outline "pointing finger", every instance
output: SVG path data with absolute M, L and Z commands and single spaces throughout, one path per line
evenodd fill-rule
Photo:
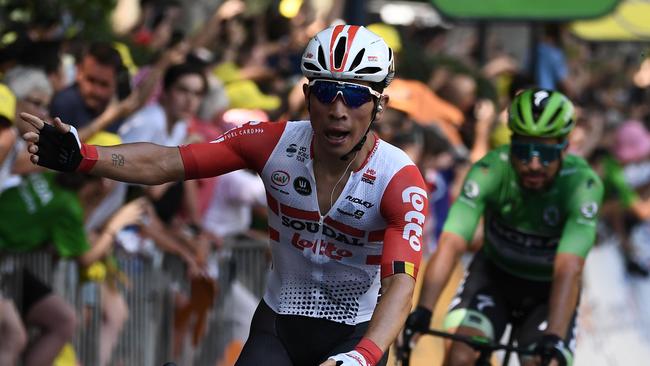
M 43 128 L 44 122 L 38 117 L 31 114 L 25 112 L 21 112 L 20 115 L 21 119 L 39 130 Z

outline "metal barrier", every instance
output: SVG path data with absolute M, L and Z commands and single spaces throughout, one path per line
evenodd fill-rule
M 127 275 L 129 285 L 123 292 L 129 311 L 129 317 L 123 329 L 110 365 L 120 366 L 141 365 L 155 365 L 158 361 L 158 353 L 170 348 L 168 337 L 161 336 L 163 330 L 170 329 L 172 314 L 170 309 L 166 315 L 162 310 L 172 308 L 164 304 L 170 300 L 165 296 L 164 277 L 160 262 L 150 258 L 118 252 L 116 256 L 119 268 Z M 162 343 L 167 348 L 157 349 L 157 343 Z M 165 358 L 169 355 L 163 354 L 161 356 Z
M 99 287 L 93 283 L 86 283 L 79 286 L 79 279 L 76 262 L 66 260 L 54 261 L 52 255 L 45 251 L 35 251 L 35 252 L 16 254 L 0 254 L 0 269 L 2 280 L 2 292 L 12 298 L 18 309 L 22 308 L 23 290 L 23 269 L 27 269 L 42 282 L 48 285 L 67 302 L 75 305 L 77 318 L 81 324 L 73 340 L 73 344 L 80 362 L 84 365 L 98 365 L 99 331 L 101 324 L 101 313 L 99 297 Z
M 172 359 L 173 307 L 173 292 L 168 284 L 181 279 L 179 289 L 188 289 L 184 266 L 173 258 L 162 260 L 162 256 L 146 257 L 119 252 L 115 254 L 120 269 L 128 276 L 129 287 L 121 289 L 129 309 L 129 315 L 108 365 L 117 366 L 158 366 Z M 93 282 L 80 282 L 76 262 L 68 260 L 54 261 L 52 255 L 44 250 L 25 254 L 0 254 L 0 290 L 6 296 L 14 299 L 18 308 L 22 297 L 22 268 L 28 269 L 69 303 L 74 305 L 80 325 L 72 341 L 81 365 L 87 366 L 99 364 L 99 341 L 102 317 L 102 306 L 100 285 Z M 197 366 L 214 366 L 223 356 L 224 349 L 233 337 L 233 322 L 223 309 L 224 299 L 229 296 L 232 280 L 236 278 L 258 297 L 262 296 L 265 285 L 269 257 L 266 243 L 253 240 L 229 239 L 219 257 L 218 295 L 209 316 L 206 334 L 196 349 L 191 350 L 190 363 Z
M 235 325 L 230 314 L 225 313 L 223 306 L 224 301 L 231 293 L 231 284 L 236 278 L 242 283 L 257 297 L 261 299 L 265 288 L 267 275 L 270 264 L 267 242 L 246 238 L 225 238 L 224 246 L 220 254 L 219 291 L 218 297 L 214 304 L 206 335 L 203 340 L 195 355 L 193 364 L 197 366 L 212 366 L 223 357 L 224 351 L 228 344 L 234 337 L 233 329 Z
M 224 257 L 231 258 L 230 264 L 236 267 L 230 269 L 239 281 L 243 283 L 254 295 L 260 298 L 264 295 L 266 284 L 267 274 L 270 267 L 270 254 L 267 242 L 248 238 L 229 238 L 225 241 L 224 250 Z

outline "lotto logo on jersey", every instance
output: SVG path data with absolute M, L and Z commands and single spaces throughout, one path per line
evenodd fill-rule
M 409 211 L 406 213 L 404 218 L 407 223 L 404 227 L 403 232 L 403 239 L 408 240 L 409 244 L 414 251 L 421 251 L 421 239 L 423 232 L 423 227 L 425 219 L 424 210 L 427 193 L 421 188 L 412 186 L 403 190 L 402 195 L 402 199 L 404 203 L 410 203 L 414 210 Z
M 299 233 L 294 233 L 292 238 L 291 243 L 294 247 L 302 251 L 306 249 L 310 250 L 315 254 L 318 252 L 319 255 L 325 256 L 334 260 L 340 260 L 343 258 L 352 256 L 352 252 L 348 250 L 338 248 L 333 244 L 329 242 L 325 243 L 324 241 L 316 240 L 312 242 L 306 239 L 302 239 Z

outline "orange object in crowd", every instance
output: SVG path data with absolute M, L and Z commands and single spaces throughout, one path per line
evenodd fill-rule
M 456 145 L 463 144 L 458 130 L 464 120 L 463 113 L 454 105 L 437 96 L 426 84 L 417 80 L 395 79 L 387 89 L 383 92 L 390 97 L 388 107 L 404 112 L 412 119 L 416 122 L 422 125 L 427 125 L 436 124 L 444 133 L 452 145 Z

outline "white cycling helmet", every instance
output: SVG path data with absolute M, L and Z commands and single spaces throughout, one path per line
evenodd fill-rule
M 347 25 L 336 25 L 323 30 L 310 40 L 302 56 L 301 69 L 307 79 L 323 78 L 354 81 L 359 80 L 380 83 L 384 88 L 392 81 L 394 74 L 393 52 L 383 39 L 363 26 Z

